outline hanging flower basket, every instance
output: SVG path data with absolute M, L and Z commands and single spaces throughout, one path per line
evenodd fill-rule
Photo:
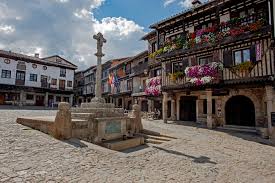
M 189 82 L 198 86 L 200 85 L 204 85 L 208 83 L 210 83 L 214 81 L 218 78 L 219 74 L 219 71 L 223 70 L 223 64 L 218 62 L 211 62 L 213 63 L 202 65 L 197 65 L 192 67 L 188 67 L 185 69 L 185 73 L 188 78 L 190 78 Z

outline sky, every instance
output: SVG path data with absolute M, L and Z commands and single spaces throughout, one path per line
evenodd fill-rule
M 92 38 L 95 33 L 102 32 L 107 41 L 103 48 L 104 55 L 103 62 L 111 59 L 124 57 L 133 56 L 147 49 L 147 43 L 139 39 L 150 31 L 149 26 L 154 23 L 180 12 L 187 8 L 190 8 L 192 0 L 0 0 L 0 49 L 31 55 L 35 53 L 39 53 L 41 58 L 53 55 L 59 55 L 70 61 L 78 66 L 79 70 L 83 70 L 97 63 L 94 54 L 96 51 L 96 41 Z

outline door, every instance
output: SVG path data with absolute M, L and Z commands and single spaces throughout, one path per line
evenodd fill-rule
M 0 105 L 3 105 L 4 103 L 5 96 L 4 95 L 0 95 Z
M 24 85 L 25 83 L 25 71 L 18 71 L 17 69 L 16 76 L 16 85 Z
M 225 109 L 226 115 L 226 124 L 229 125 L 248 126 L 254 127 L 255 125 L 255 108 L 253 103 L 248 97 L 242 96 L 234 96 L 227 101 Z
M 196 102 L 197 98 L 195 97 L 181 97 L 180 104 L 180 120 L 183 121 L 194 121 L 194 123 L 197 119 L 196 118 Z
M 41 96 L 37 95 L 36 98 L 36 106 L 44 106 L 44 96 Z

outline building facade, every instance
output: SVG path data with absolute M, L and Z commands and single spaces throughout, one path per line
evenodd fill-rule
M 77 71 L 79 72 L 75 72 L 74 81 L 74 105 L 80 106 L 82 102 L 86 101 L 85 100 L 84 95 L 84 75 L 83 71 Z
M 150 27 L 155 30 L 143 38 L 150 43 L 149 51 L 154 63 L 150 70 L 156 70 L 160 67 L 161 73 L 162 107 L 163 119 L 165 122 L 169 119 L 187 121 L 195 121 L 206 124 L 209 128 L 226 125 L 247 126 L 251 127 L 272 129 L 271 114 L 275 110 L 274 89 L 274 76 L 275 72 L 274 63 L 274 22 L 275 18 L 274 13 L 274 1 L 270 0 L 260 0 L 256 1 L 248 0 L 243 1 L 231 0 L 213 0 L 203 4 L 199 1 L 194 1 L 192 9 L 176 15 L 154 24 Z
M 53 56 L 45 58 L 39 58 L 38 53 L 34 57 L 16 53 L 9 51 L 0 50 L 0 69 L 1 73 L 0 86 L 0 104 L 5 105 L 30 105 L 51 107 L 55 106 L 62 101 L 73 103 L 73 90 L 74 72 L 78 67 L 63 58 L 59 56 Z
M 90 67 L 84 71 L 83 72 L 84 80 L 84 84 L 83 97 L 85 102 L 90 102 L 91 100 L 95 95 L 96 73 L 96 66 L 92 66 Z

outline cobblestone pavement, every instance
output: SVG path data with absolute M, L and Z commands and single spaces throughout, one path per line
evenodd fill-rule
M 159 131 L 179 138 L 160 145 L 151 145 L 147 148 L 127 154 L 125 153 L 111 151 L 92 144 L 74 141 L 66 142 L 56 140 L 49 136 L 38 131 L 33 130 L 15 123 L 16 116 L 37 116 L 42 115 L 55 114 L 55 111 L 30 111 L 0 110 L 0 182 L 155 182 L 157 183 L 166 182 L 257 182 L 261 183 L 268 182 L 275 182 L 275 147 L 264 144 L 269 142 L 247 134 L 233 133 L 227 133 L 199 128 L 194 127 L 189 125 L 165 124 L 159 121 L 145 121 L 144 126 L 148 129 Z

